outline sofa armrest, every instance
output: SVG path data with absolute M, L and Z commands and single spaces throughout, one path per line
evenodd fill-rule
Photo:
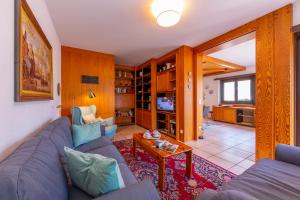
M 276 160 L 292 164 L 300 166 L 300 147 L 291 146 L 282 144 L 278 144 L 276 148 L 276 152 L 275 154 Z
M 145 181 L 132 185 L 126 186 L 125 188 L 112 192 L 94 199 L 92 200 L 132 200 L 136 199 L 151 200 L 160 200 L 160 197 L 155 187 L 151 181 Z

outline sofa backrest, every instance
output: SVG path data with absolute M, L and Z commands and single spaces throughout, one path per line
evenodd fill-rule
M 48 200 L 59 199 L 68 199 L 68 189 L 67 182 L 61 162 L 60 156 L 62 153 L 63 146 L 73 147 L 69 121 L 65 118 L 62 118 L 55 121 L 43 130 L 35 137 L 18 147 L 16 151 L 0 163 L 0 199 L 19 200 L 32 200 L 39 199 Z
M 71 131 L 71 125 L 69 119 L 65 117 L 62 117 L 54 121 L 50 124 L 42 131 L 39 134 L 38 133 L 36 137 L 45 137 L 49 139 L 56 147 L 60 155 L 64 155 L 64 146 L 71 148 L 74 148 Z

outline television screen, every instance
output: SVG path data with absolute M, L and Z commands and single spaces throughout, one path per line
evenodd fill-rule
M 157 97 L 157 108 L 158 110 L 169 111 L 174 111 L 174 101 L 173 97 Z

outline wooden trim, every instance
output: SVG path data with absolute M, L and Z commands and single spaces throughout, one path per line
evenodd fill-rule
M 203 75 L 206 76 L 210 76 L 218 74 L 222 74 L 240 71 L 246 70 L 246 67 L 233 63 L 223 60 L 215 58 L 210 56 L 205 55 L 202 57 L 203 69 Z
M 298 103 L 300 100 L 300 55 L 299 57 L 300 49 L 300 33 L 298 32 L 299 33 L 295 33 L 295 73 L 295 113 L 295 122 L 294 120 L 296 132 L 295 139 L 295 144 L 296 146 L 300 146 L 300 124 L 298 123 L 300 119 L 300 103 Z
M 205 56 L 225 49 L 241 44 L 251 40 L 255 39 L 256 34 L 254 33 L 256 32 L 251 32 L 235 39 L 229 41 L 221 44 L 217 46 L 207 50 L 203 52 Z
M 252 33 L 256 31 L 257 24 L 257 20 L 252 21 L 244 25 L 226 33 L 213 39 L 209 41 L 199 45 L 194 48 L 194 52 L 197 53 L 203 53 L 209 50 L 218 46 L 226 43 L 239 38 L 242 37 L 246 36 L 248 34 Z
M 213 80 L 224 80 L 231 79 L 236 78 L 234 79 L 239 78 L 243 78 L 247 77 L 254 76 L 257 74 L 255 73 L 249 73 L 251 74 L 246 74 L 235 76 L 226 77 L 216 78 Z
M 295 33 L 300 32 L 300 24 L 292 27 L 292 31 Z
M 109 57 L 113 57 L 114 58 L 115 56 L 113 54 L 98 52 L 91 50 L 82 49 L 73 47 L 65 46 L 60 47 L 66 52 L 68 51 L 71 52 L 81 53 L 94 55 L 97 56 L 105 57 L 105 56 Z
M 291 123 L 291 118 L 294 118 L 293 111 L 291 110 L 293 102 L 291 91 L 293 81 L 291 77 L 293 64 L 292 39 L 291 29 L 292 23 L 292 4 L 286 6 L 224 34 L 194 48 L 194 52 L 199 55 L 212 48 L 253 32 L 256 34 L 256 75 L 256 109 L 256 159 L 267 158 L 275 158 L 275 146 L 280 143 L 288 144 L 292 144 L 292 138 L 294 138 Z M 202 89 L 195 89 L 197 98 L 194 102 L 197 112 L 200 113 L 199 109 L 203 109 L 201 104 L 197 103 L 202 101 L 198 93 Z M 199 83 L 194 81 L 195 87 L 199 87 Z M 198 55 L 196 59 L 202 59 Z

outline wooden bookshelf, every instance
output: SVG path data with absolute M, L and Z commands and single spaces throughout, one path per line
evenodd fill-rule
M 131 66 L 117 65 L 116 64 L 115 73 L 115 100 L 116 104 L 115 109 L 115 123 L 120 126 L 126 125 L 130 125 L 135 124 L 135 68 Z
M 193 75 L 193 52 L 191 47 L 183 46 L 163 56 L 157 60 L 157 97 L 172 97 L 174 100 L 174 112 L 169 112 L 157 110 L 156 121 L 157 125 L 157 129 L 162 133 L 175 139 L 183 142 L 195 139 L 194 129 L 193 114 L 194 116 L 193 107 L 193 83 L 192 79 Z
M 140 66 L 136 67 L 135 73 L 136 75 L 136 83 L 135 87 L 136 91 L 136 124 L 148 129 L 154 129 L 156 126 L 155 120 L 156 106 L 156 63 L 154 59 L 148 61 Z

